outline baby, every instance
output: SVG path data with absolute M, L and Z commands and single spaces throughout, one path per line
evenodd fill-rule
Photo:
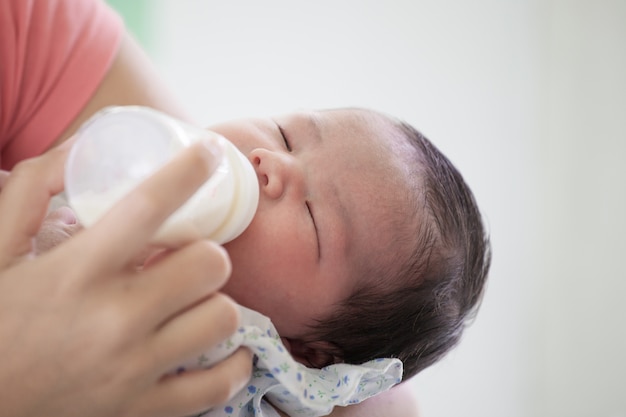
M 377 112 L 363 109 L 341 109 L 294 114 L 270 119 L 236 121 L 209 127 L 231 140 L 253 162 L 261 185 L 259 208 L 251 225 L 240 237 L 225 245 L 233 264 L 233 274 L 223 290 L 241 304 L 270 317 L 293 356 L 304 364 L 318 368 L 336 362 L 359 363 L 382 357 L 394 357 L 403 360 L 405 380 L 437 361 L 458 342 L 466 322 L 475 312 L 481 299 L 490 262 L 490 247 L 473 195 L 457 170 L 426 138 L 409 125 Z
M 378 358 L 398 358 L 403 362 L 405 380 L 437 361 L 456 345 L 469 318 L 473 316 L 481 300 L 490 263 L 490 246 L 473 195 L 457 170 L 424 136 L 407 124 L 386 115 L 367 109 L 336 109 L 298 113 L 274 118 L 239 120 L 208 127 L 235 144 L 252 162 L 260 184 L 259 207 L 251 224 L 241 236 L 225 245 L 233 264 L 232 276 L 222 290 L 240 304 L 269 317 L 285 345 L 297 361 L 311 368 L 319 368 L 338 363 L 360 364 Z

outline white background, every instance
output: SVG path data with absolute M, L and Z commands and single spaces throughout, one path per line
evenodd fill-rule
M 258 1 L 163 0 L 150 2 L 152 21 L 151 55 L 169 83 L 203 125 L 235 117 L 272 115 L 297 109 L 354 106 L 370 107 L 399 116 L 419 128 L 451 158 L 473 188 L 493 237 L 494 260 L 483 308 L 459 347 L 440 363 L 411 380 L 425 417 L 626 416 L 626 242 L 626 0 L 512 0 Z

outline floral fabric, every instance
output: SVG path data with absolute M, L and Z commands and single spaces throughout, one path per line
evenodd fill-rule
M 269 403 L 291 416 L 314 417 L 328 415 L 335 406 L 344 406 L 358 403 L 370 397 L 387 390 L 402 380 L 402 363 L 398 359 L 384 358 L 374 360 L 360 365 L 336 364 L 320 369 L 309 368 L 295 361 L 284 346 L 275 328 L 267 317 L 248 309 L 242 307 L 242 325 L 236 333 L 214 349 L 202 355 L 195 360 L 180 367 L 176 372 L 183 372 L 188 369 L 207 367 L 229 355 L 240 346 L 245 346 L 252 350 L 255 355 L 255 360 L 253 374 L 247 386 L 236 395 L 228 404 L 208 410 L 200 415 L 208 417 L 277 417 L 278 413 Z

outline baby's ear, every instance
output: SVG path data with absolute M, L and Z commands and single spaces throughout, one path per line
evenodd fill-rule
M 323 341 L 317 341 L 307 342 L 296 339 L 283 338 L 283 342 L 288 349 L 295 360 L 309 367 L 318 368 L 322 368 L 329 365 L 342 362 L 340 357 L 336 356 L 337 348 L 332 343 Z

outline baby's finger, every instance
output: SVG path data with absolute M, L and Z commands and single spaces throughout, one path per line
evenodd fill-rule
M 222 287 L 230 274 L 231 266 L 227 253 L 222 247 L 213 242 L 207 241 L 197 241 L 179 250 L 169 254 L 147 267 L 133 278 L 133 284 L 141 296 L 137 298 L 136 294 L 129 294 L 129 303 L 136 307 L 138 319 L 154 326 L 159 326 L 182 311 L 199 302 Z
M 45 216 L 50 197 L 63 189 L 63 181 L 64 163 L 67 156 L 67 146 L 50 151 L 42 156 L 24 161 L 16 165 L 3 187 L 0 197 L 0 229 L 2 233 L 0 237 L 0 267 L 6 265 L 14 260 L 27 254 L 32 251 L 32 242 Z
M 164 378 L 154 389 L 138 399 L 135 416 L 147 415 L 154 416 L 193 415 L 202 412 L 226 402 L 245 386 L 251 375 L 252 363 L 252 354 L 247 348 L 240 348 L 233 355 L 209 369 L 192 371 L 177 375 Z
M 200 142 L 187 148 L 165 166 L 142 183 L 138 187 L 116 204 L 90 229 L 73 241 L 79 247 L 86 245 L 97 245 L 98 256 L 91 259 L 91 267 L 106 270 L 114 270 L 129 263 L 147 244 L 161 224 L 199 188 L 217 167 L 221 150 L 217 143 Z
M 216 293 L 166 322 L 153 336 L 150 343 L 154 346 L 150 350 L 155 356 L 151 358 L 145 358 L 154 362 L 145 365 L 162 364 L 166 367 L 162 370 L 164 374 L 181 363 L 191 358 L 196 357 L 226 339 L 236 331 L 240 324 L 240 312 L 236 304 L 227 296 L 220 293 Z

